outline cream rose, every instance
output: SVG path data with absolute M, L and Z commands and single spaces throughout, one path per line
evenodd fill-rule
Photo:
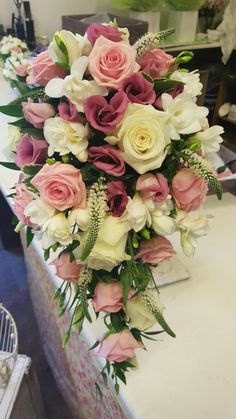
M 167 152 L 167 146 L 171 140 L 166 132 L 165 125 L 168 118 L 167 113 L 156 110 L 152 105 L 129 104 L 123 119 L 118 129 L 114 133 L 114 135 L 117 139 L 117 144 L 121 151 L 121 154 L 125 162 L 135 169 L 140 175 L 150 170 L 156 169 L 161 167 L 162 163 L 166 156 Z
M 3 150 L 4 155 L 7 159 L 8 160 L 15 160 L 16 145 L 19 143 L 22 137 L 22 134 L 18 128 L 12 125 L 8 125 L 8 131 L 7 144 L 5 148 Z
M 129 321 L 129 329 L 136 328 L 140 330 L 146 330 L 154 326 L 157 322 L 155 318 L 152 314 L 144 304 L 140 295 L 139 295 L 135 297 L 127 300 L 125 311 Z M 164 307 L 160 304 L 160 311 L 163 312 Z
M 51 118 L 45 121 L 44 128 L 44 134 L 45 138 L 49 145 L 48 154 L 51 157 L 56 151 L 61 155 L 67 154 L 70 152 L 75 155 L 78 160 L 82 162 L 87 161 L 88 155 L 87 149 L 88 145 L 88 139 L 89 131 L 88 126 L 78 123 L 66 121 L 59 117 Z
M 97 240 L 94 247 L 92 251 L 86 260 L 86 264 L 87 264 L 89 268 L 97 270 L 102 269 L 110 271 L 121 262 L 125 260 L 129 260 L 130 257 L 125 251 L 129 226 L 127 222 L 123 222 L 117 217 L 112 217 L 111 215 L 107 215 L 104 220 L 103 224 L 99 232 Z M 88 235 L 88 231 L 79 235 L 81 244 L 78 248 L 74 250 L 74 254 L 76 259 L 79 264 L 80 262 L 80 257 L 87 239 Z
M 42 230 L 43 235 L 42 236 L 42 245 L 44 249 L 48 248 L 57 242 L 58 242 L 62 245 L 65 246 L 72 243 L 73 241 L 70 226 L 67 219 L 64 214 L 65 213 L 57 213 L 59 214 L 55 215 L 51 218 L 43 225 Z

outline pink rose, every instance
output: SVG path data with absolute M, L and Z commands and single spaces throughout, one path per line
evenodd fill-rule
M 27 78 L 27 84 L 37 84 L 42 86 L 46 86 L 49 81 L 55 77 L 64 78 L 67 72 L 61 67 L 53 62 L 49 55 L 48 50 L 41 53 L 33 59 L 30 69 L 30 74 Z
M 144 200 L 151 199 L 156 202 L 160 202 L 165 201 L 169 193 L 169 189 L 168 185 L 167 180 L 163 174 L 159 173 L 154 174 L 148 173 L 145 174 L 140 176 L 139 177 L 136 184 L 136 189 Z
M 18 66 L 17 66 L 16 70 L 16 74 L 21 77 L 25 77 L 27 74 L 27 67 L 21 64 Z
M 110 335 L 105 339 L 101 340 L 99 348 L 96 353 L 96 355 L 105 358 L 111 362 L 122 362 L 135 356 L 135 349 L 140 348 L 144 348 L 143 344 L 135 339 L 129 330 L 126 329 L 118 333 L 114 333 Z
M 19 221 L 26 225 L 31 226 L 32 226 L 28 217 L 25 216 L 24 211 L 26 207 L 33 199 L 32 195 L 26 188 L 24 184 L 17 184 L 16 187 L 16 195 L 14 198 L 14 203 L 13 205 L 14 211 Z
M 99 86 L 104 86 L 117 88 L 122 80 L 131 73 L 138 71 L 140 67 L 135 60 L 136 60 L 136 50 L 130 45 L 123 42 L 112 42 L 101 35 L 96 41 L 89 57 L 89 71 Z
M 153 85 L 147 80 L 144 77 L 141 73 L 132 73 L 123 80 L 121 81 L 120 85 L 120 89 L 126 93 L 130 102 L 135 103 L 147 105 L 145 104 L 151 104 L 155 101 L 156 95 L 155 91 L 153 89 Z
M 114 42 L 118 42 L 123 40 L 122 39 L 123 32 L 119 31 L 117 28 L 110 24 L 106 24 L 92 23 L 87 29 L 86 31 L 88 39 L 93 46 L 95 42 L 101 35 L 104 37 Z
M 72 262 L 70 259 L 70 253 L 68 252 L 63 252 L 60 256 L 60 257 L 54 259 L 50 264 L 51 265 L 55 266 L 56 270 L 56 275 L 66 281 L 71 282 L 77 283 L 79 280 L 81 268 L 81 266 L 77 264 L 74 260 Z
M 94 128 L 105 133 L 113 131 L 116 127 L 121 121 L 123 117 L 127 107 L 128 103 L 128 99 L 125 93 L 120 91 L 115 94 L 109 101 L 104 97 L 99 95 L 91 96 L 84 100 L 83 104 L 86 117 L 88 121 L 92 126 Z
M 196 176 L 192 170 L 188 168 L 182 168 L 174 177 L 172 181 L 172 193 L 176 203 L 178 207 L 187 212 L 197 209 L 205 199 L 208 189 L 207 182 L 200 177 Z
M 30 98 L 29 97 L 27 102 L 22 102 L 23 113 L 26 120 L 34 126 L 35 128 L 42 129 L 44 125 L 44 122 L 49 118 L 53 117 L 56 113 L 52 105 L 51 105 L 47 103 L 40 102 L 42 103 L 34 103 L 34 101 Z
M 107 183 L 107 196 L 108 200 L 107 201 L 111 211 L 114 217 L 120 217 L 124 212 L 128 203 L 128 197 L 127 192 L 126 192 L 124 183 L 121 181 L 112 181 Z
M 92 299 L 92 303 L 94 308 L 96 312 L 100 312 L 100 311 L 108 313 L 114 313 L 120 311 L 123 306 L 122 299 L 123 294 L 122 293 L 122 287 L 120 282 L 109 283 L 99 282 L 96 286 L 94 295 Z
M 176 252 L 175 252 L 171 243 L 168 239 L 162 236 L 156 236 L 149 240 L 145 240 L 141 241 L 138 254 L 135 256 L 140 259 L 141 259 L 142 263 L 146 263 L 154 265 L 164 261 L 168 261 Z
M 174 63 L 174 59 L 172 55 L 167 54 L 161 49 L 152 49 L 152 50 L 144 54 L 139 61 L 142 71 L 154 78 L 157 78 L 165 76 L 168 71 L 170 67 Z
M 113 147 L 109 145 L 106 146 L 92 147 L 88 149 L 89 154 L 88 161 L 93 164 L 98 168 L 113 176 L 117 177 L 122 176 L 125 172 L 125 164 L 121 157 L 119 151 Z
M 177 87 L 173 89 L 166 92 L 174 98 L 176 97 L 183 92 L 184 88 L 184 85 L 182 84 L 180 84 L 176 86 Z M 159 109 L 162 110 L 163 110 L 162 99 L 162 95 L 160 94 L 156 99 L 154 103 L 154 106 Z M 158 95 L 158 92 L 157 93 Z
M 41 170 L 34 176 L 31 182 L 38 190 L 40 192 L 40 196 L 43 201 L 59 211 L 63 211 L 69 208 L 75 207 L 76 208 L 86 208 L 86 189 L 79 169 L 77 169 L 71 165 L 58 162 L 52 165 L 45 164 Z
M 67 121 L 74 122 L 82 123 L 83 125 L 84 121 L 83 118 L 79 116 L 77 109 L 75 105 L 70 102 L 63 102 L 59 104 L 58 107 L 59 114 L 61 118 Z
M 16 165 L 20 168 L 27 164 L 43 164 L 47 157 L 48 143 L 44 140 L 39 140 L 32 137 L 29 134 L 25 133 L 22 137 L 20 141 L 16 146 Z

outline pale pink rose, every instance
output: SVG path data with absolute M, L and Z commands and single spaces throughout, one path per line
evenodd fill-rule
M 168 239 L 162 236 L 156 236 L 149 240 L 145 240 L 141 241 L 138 254 L 135 257 L 141 259 L 142 263 L 146 263 L 154 265 L 164 261 L 168 261 L 176 252 L 175 252 L 171 243 Z
M 86 189 L 79 169 L 77 169 L 71 165 L 58 162 L 52 165 L 45 164 L 41 170 L 34 176 L 31 182 L 38 190 L 40 193 L 40 197 L 43 201 L 59 211 L 63 211 L 69 208 L 86 208 Z
M 101 340 L 99 348 L 95 354 L 106 359 L 111 362 L 122 362 L 135 356 L 135 349 L 140 348 L 144 348 L 143 344 L 135 339 L 129 330 L 123 330 L 123 331 L 109 335 L 105 340 Z
M 16 74 L 21 77 L 25 77 L 27 74 L 27 67 L 21 64 L 17 67 L 16 72 Z
M 20 183 L 16 185 L 16 195 L 14 198 L 14 203 L 13 205 L 14 211 L 19 221 L 26 225 L 31 226 L 32 226 L 28 217 L 25 216 L 24 211 L 26 207 L 33 199 L 32 195 L 26 188 L 24 184 Z
M 61 67 L 53 62 L 48 53 L 48 50 L 41 53 L 33 59 L 32 64 L 30 68 L 30 74 L 27 78 L 27 84 L 37 84 L 45 87 L 47 83 L 52 79 L 57 77 L 64 78 L 67 72 Z
M 112 42 L 101 35 L 96 41 L 89 57 L 89 71 L 99 86 L 104 86 L 118 88 L 120 82 L 131 73 L 138 71 L 140 67 L 135 60 L 136 58 L 136 50 L 128 44 L 124 42 Z
M 109 283 L 99 282 L 96 286 L 94 295 L 92 299 L 92 303 L 94 308 L 96 312 L 101 312 L 99 311 L 110 313 L 114 313 L 120 311 L 123 306 L 122 299 L 122 287 L 120 282 Z
M 182 168 L 174 177 L 172 181 L 172 193 L 176 203 L 178 207 L 187 212 L 198 209 L 197 208 L 201 205 L 205 198 L 208 190 L 207 182 L 200 177 L 196 176 L 192 170 L 188 168 Z
M 60 257 L 54 259 L 50 264 L 51 265 L 55 266 L 56 270 L 56 275 L 58 276 L 65 281 L 77 283 L 79 280 L 81 269 L 81 265 L 79 265 L 73 260 L 72 262 L 70 259 L 70 253 L 68 252 L 63 252 L 60 256 Z
M 167 180 L 163 174 L 159 173 L 154 174 L 148 173 L 145 174 L 140 176 L 139 177 L 136 184 L 136 189 L 144 200 L 151 199 L 156 202 L 160 202 L 165 201 L 169 193 L 169 189 L 168 185 Z
M 170 54 L 166 54 L 162 49 L 151 49 L 153 50 L 147 52 L 143 55 L 139 61 L 142 71 L 154 78 L 157 78 L 165 76 L 168 71 L 173 64 L 174 62 L 174 58 Z M 173 70 L 176 69 L 176 65 L 173 69 Z
M 52 117 L 55 115 L 55 111 L 52 105 L 51 105 L 47 103 L 40 102 L 42 103 L 34 103 L 34 101 L 30 98 L 29 97 L 27 102 L 22 102 L 23 113 L 26 120 L 34 126 L 35 128 L 42 129 L 44 125 L 44 123 L 47 119 Z

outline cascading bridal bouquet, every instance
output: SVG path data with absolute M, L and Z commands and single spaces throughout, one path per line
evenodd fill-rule
M 9 143 L 14 154 L 15 163 L 3 163 L 8 167 L 21 170 L 14 197 L 14 208 L 19 221 L 16 230 L 27 225 L 27 241 L 29 245 L 35 234 L 41 238 L 45 259 L 55 266 L 56 274 L 64 281 L 53 297 L 59 304 L 59 316 L 68 308 L 72 313 L 71 322 L 64 338 L 64 345 L 69 340 L 72 326 L 82 330 L 84 320 L 92 321 L 92 311 L 98 316 L 103 315 L 106 332 L 95 342 L 96 354 L 106 360 L 102 373 L 105 382 L 110 374 L 118 393 L 120 380 L 126 382 L 125 372 L 134 366 L 135 349 L 145 348 L 144 340 L 162 332 L 175 336 L 163 317 L 163 306 L 159 300 L 159 294 L 152 272 L 152 267 L 170 258 L 175 252 L 168 237 L 179 231 L 184 254 L 193 255 L 197 238 L 207 233 L 208 217 L 202 213 L 201 205 L 206 196 L 209 183 L 221 199 L 221 190 L 213 169 L 205 158 L 208 151 L 219 149 L 221 127 L 209 127 L 206 119 L 208 112 L 206 108 L 197 106 L 196 99 L 202 88 L 197 71 L 190 73 L 180 67 L 193 56 L 188 52 L 183 52 L 174 58 L 158 48 L 159 40 L 168 35 L 169 31 L 153 34 L 147 34 L 131 46 L 128 40 L 128 30 L 113 24 L 92 24 L 83 38 L 64 30 L 56 33 L 48 49 L 33 60 L 28 82 L 37 86 L 27 90 L 22 97 L 0 108 L 3 113 L 20 118 L 10 124 Z M 158 330 L 148 330 L 158 324 Z M 52 252 L 57 252 L 57 257 L 52 257 Z

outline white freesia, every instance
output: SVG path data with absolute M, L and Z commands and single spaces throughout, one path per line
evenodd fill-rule
M 90 218 L 90 213 L 88 207 L 84 208 L 85 209 L 80 208 L 72 210 L 68 217 L 68 221 L 71 226 L 75 224 L 76 223 L 79 228 L 83 231 L 85 231 L 89 228 Z
M 202 151 L 203 155 L 205 155 L 212 152 L 218 152 L 220 148 L 220 143 L 224 142 L 223 141 L 223 137 L 222 139 L 221 135 L 224 131 L 223 127 L 218 125 L 214 125 L 214 126 L 206 128 L 205 130 L 201 131 L 194 135 L 191 139 L 193 139 L 200 140 L 202 144 Z
M 151 217 L 151 225 L 154 231 L 158 234 L 163 236 L 172 234 L 175 230 L 175 221 L 171 216 L 170 218 L 170 214 L 173 209 L 173 203 L 170 195 L 168 195 L 167 199 L 164 201 L 160 203 L 149 200 L 145 201 L 145 203 L 150 213 Z
M 41 227 L 50 220 L 53 216 L 55 212 L 54 208 L 47 204 L 39 198 L 32 200 L 26 207 L 24 211 L 25 216 L 30 218 L 31 223 L 38 225 L 40 227 Z
M 209 218 L 213 218 L 209 215 L 203 214 L 200 209 L 196 211 L 192 211 L 187 213 L 183 211 L 178 211 L 178 216 L 177 214 L 176 220 L 177 230 L 179 230 L 181 235 L 181 244 L 183 251 L 186 256 L 194 256 L 195 248 L 197 244 L 197 238 L 207 235 L 209 230 L 209 226 L 208 222 Z
M 71 32 L 66 30 L 56 31 L 53 41 L 50 44 L 48 49 L 49 55 L 54 62 L 62 61 L 63 62 L 67 62 L 70 67 L 78 57 L 79 58 L 82 54 L 85 43 L 83 36 L 78 37 Z M 67 54 L 58 46 L 58 42 L 56 42 L 56 39 L 62 42 L 66 48 Z
M 132 200 L 129 196 L 129 199 L 124 216 L 123 215 L 122 219 L 127 220 L 131 228 L 136 232 L 140 231 L 146 224 L 149 226 L 151 225 L 151 219 L 150 214 L 144 202 L 138 193 L 136 193 Z
M 113 134 L 112 141 L 114 137 L 118 139 L 117 144 L 121 151 L 121 154 L 125 162 L 135 169 L 140 175 L 150 170 L 160 168 L 166 156 L 167 152 L 167 146 L 170 142 L 170 138 L 166 129 L 166 123 L 168 119 L 168 113 L 156 110 L 152 105 L 129 104 L 121 123 L 118 128 Z
M 123 222 L 117 217 L 112 217 L 111 215 L 107 215 L 105 218 L 101 228 L 99 231 L 97 240 L 90 254 L 86 260 L 86 264 L 87 264 L 89 268 L 97 270 L 102 269 L 110 271 L 121 262 L 125 260 L 130 260 L 130 257 L 125 251 L 127 240 L 127 235 L 129 230 L 129 226 L 127 222 Z M 88 236 L 88 231 L 84 232 L 79 235 L 81 244 L 82 245 L 77 248 L 73 252 L 78 263 L 81 263 L 80 258 L 82 252 Z
M 125 307 L 125 311 L 128 318 L 129 324 L 129 328 L 132 329 L 132 328 L 136 328 L 140 330 L 146 330 L 154 326 L 157 322 L 157 321 L 150 311 L 145 305 L 142 300 L 142 299 L 139 295 L 133 298 L 129 299 L 128 299 Z M 158 305 L 161 312 L 163 312 L 164 307 L 160 302 Z
M 196 133 L 202 129 L 202 125 L 209 111 L 206 107 L 202 107 L 198 106 L 193 102 L 191 97 L 187 94 L 183 93 L 174 98 L 170 95 L 166 93 L 161 95 L 163 109 L 168 113 L 169 117 L 169 122 L 170 136 L 172 140 L 176 140 L 180 139 L 180 134 L 184 134 L 183 135 Z
M 57 78 L 50 80 L 46 86 L 45 89 L 46 94 L 50 97 L 59 98 L 65 96 L 74 104 L 79 112 L 83 112 L 83 101 L 87 98 L 94 95 L 102 95 L 104 96 L 108 94 L 108 90 L 103 87 L 99 87 L 94 80 L 83 80 L 84 74 L 88 65 L 88 57 L 82 56 L 74 62 L 71 68 L 71 74 L 67 76 L 63 79 Z
M 56 151 L 61 155 L 65 155 L 70 152 L 75 155 L 78 160 L 82 162 L 87 161 L 88 155 L 87 146 L 88 148 L 88 138 L 89 132 L 88 125 L 84 125 L 80 123 L 74 122 L 66 121 L 59 117 L 50 118 L 45 121 L 44 128 L 44 134 L 45 138 L 49 145 L 48 154 L 51 157 Z
M 62 245 L 65 246 L 71 244 L 73 241 L 70 226 L 67 219 L 64 214 L 65 213 L 58 213 L 48 220 L 42 227 L 42 245 L 44 249 L 46 249 L 58 242 Z
M 200 81 L 200 75 L 197 70 L 190 72 L 176 70 L 171 74 L 170 79 L 178 81 L 184 83 L 184 89 L 183 91 L 188 94 L 193 98 L 196 99 L 196 95 L 197 96 L 201 95 L 202 91 L 203 85 Z

